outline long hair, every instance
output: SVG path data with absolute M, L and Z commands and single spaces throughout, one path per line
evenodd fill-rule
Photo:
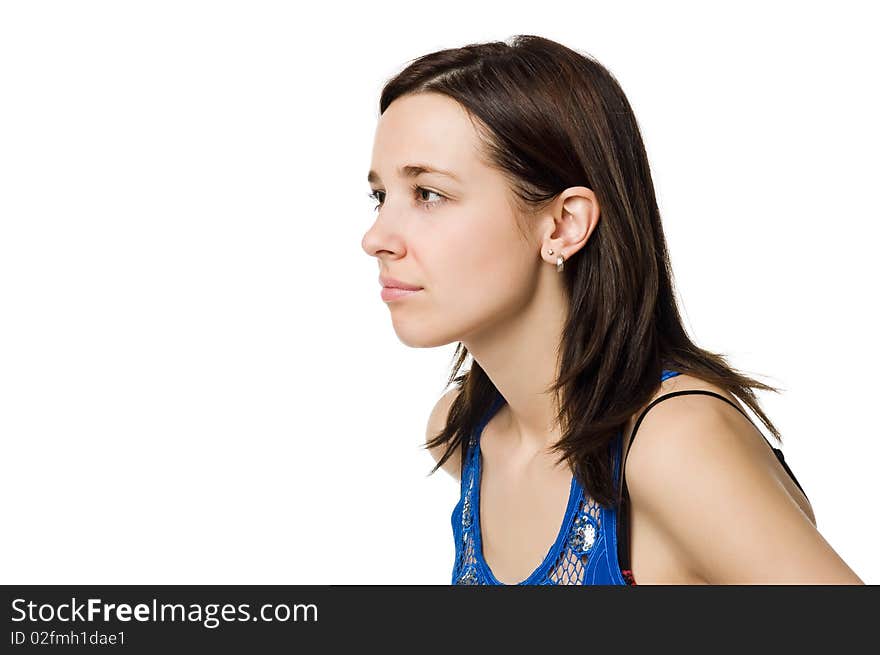
M 400 96 L 425 92 L 441 93 L 457 101 L 466 111 L 479 135 L 482 157 L 508 181 L 519 221 L 548 206 L 560 192 L 571 186 L 584 185 L 596 193 L 602 217 L 584 247 L 566 262 L 562 274 L 570 305 L 558 352 L 559 378 L 545 391 L 553 395 L 563 436 L 551 449 L 567 461 L 585 491 L 605 508 L 620 502 L 614 483 L 611 454 L 615 437 L 637 410 L 647 404 L 658 389 L 663 368 L 686 373 L 721 387 L 746 403 L 781 443 L 781 435 L 759 406 L 753 388 L 778 393 L 778 389 L 755 380 L 732 368 L 722 355 L 697 347 L 686 333 L 676 303 L 672 272 L 644 144 L 632 109 L 615 77 L 594 59 L 548 39 L 532 35 L 516 35 L 508 42 L 496 41 L 437 51 L 413 60 L 384 86 L 380 100 L 380 115 Z M 448 412 L 445 428 L 425 442 L 425 448 L 447 445 L 430 476 L 459 448 L 466 458 L 469 437 L 499 392 L 473 357 L 464 371 L 469 353 L 460 341 L 453 356 L 452 369 L 446 384 L 460 389 Z

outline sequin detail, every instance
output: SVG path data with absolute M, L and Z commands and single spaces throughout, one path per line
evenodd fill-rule
M 474 585 L 481 584 L 481 580 L 476 570 L 477 561 L 475 557 L 472 531 L 473 527 L 472 495 L 474 483 L 474 472 L 470 462 L 473 457 L 474 437 L 471 436 L 468 454 L 468 464 L 466 471 L 467 489 L 463 492 L 462 508 L 460 520 L 460 543 L 456 543 L 456 560 L 455 571 L 462 571 L 455 580 L 454 585 Z
M 463 575 L 457 580 L 456 584 L 461 585 L 475 585 L 479 584 L 476 574 L 473 567 L 469 567 Z
M 471 511 L 470 498 L 469 496 L 464 499 L 463 505 L 462 518 L 462 527 L 465 529 L 469 528 L 471 524 L 472 518 Z
M 597 534 L 597 530 L 595 522 L 590 518 L 589 514 L 585 512 L 578 515 L 572 526 L 569 538 L 569 545 L 576 554 L 581 555 L 588 553 L 592 548 L 595 542 Z

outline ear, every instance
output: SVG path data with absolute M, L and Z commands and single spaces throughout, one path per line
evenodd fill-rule
M 600 208 L 594 192 L 586 187 L 578 186 L 565 189 L 553 204 L 550 213 L 544 217 L 543 226 L 541 258 L 554 265 L 561 254 L 566 261 L 584 246 L 598 223 L 600 216 Z M 548 254 L 550 250 L 554 251 L 552 255 Z

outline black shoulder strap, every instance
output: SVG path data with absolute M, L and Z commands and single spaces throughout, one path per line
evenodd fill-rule
M 662 401 L 679 395 L 700 394 L 714 396 L 726 402 L 743 414 L 750 423 L 754 424 L 742 408 L 723 396 L 714 392 L 701 390 L 684 390 L 668 393 L 657 398 L 645 408 L 636 422 L 626 451 L 621 458 L 619 473 L 622 490 L 622 501 L 618 515 L 618 542 L 617 546 L 618 560 L 622 570 L 630 569 L 629 524 L 629 510 L 628 493 L 624 474 L 626 458 L 634 440 L 638 429 L 645 415 L 653 406 Z M 758 431 L 771 448 L 785 470 L 805 496 L 807 495 L 785 461 L 782 451 L 778 448 L 773 447 L 760 430 Z
M 732 406 L 744 416 L 754 427 L 754 423 L 739 405 L 735 404 L 725 397 L 715 392 L 702 390 L 682 390 L 662 395 L 649 404 L 641 413 L 634 427 L 633 432 L 627 447 L 626 451 L 621 459 L 620 470 L 621 485 L 624 492 L 626 492 L 626 486 L 624 474 L 626 458 L 634 440 L 638 429 L 647 412 L 656 404 L 670 398 L 682 395 L 697 394 L 714 396 L 722 400 Z M 780 462 L 787 473 L 806 497 L 806 494 L 785 461 L 782 451 L 771 444 L 759 429 L 755 426 L 758 431 L 772 450 Z

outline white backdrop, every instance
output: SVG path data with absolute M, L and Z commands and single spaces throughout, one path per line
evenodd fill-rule
M 866 583 L 880 583 L 876 526 L 878 430 L 874 421 L 877 318 L 878 158 L 877 39 L 862 3 L 834 3 L 834 11 L 800 3 L 627 3 L 587 2 L 304 5 L 291 2 L 6 2 L 0 5 L 0 512 L 0 583 L 123 583 L 448 584 L 453 556 L 450 516 L 459 485 L 443 471 L 426 478 L 434 460 L 421 447 L 429 411 L 443 390 L 454 346 L 413 350 L 398 342 L 379 292 L 376 261 L 360 248 L 373 217 L 366 181 L 382 83 L 412 59 L 435 49 L 537 33 L 598 58 L 620 81 L 643 128 L 686 322 L 698 345 L 727 355 L 733 365 L 787 391 L 758 397 L 783 433 L 785 457 L 812 500 L 821 533 Z

